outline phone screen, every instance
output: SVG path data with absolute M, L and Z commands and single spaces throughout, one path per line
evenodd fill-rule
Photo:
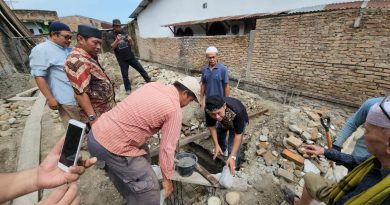
M 63 164 L 68 167 L 73 166 L 76 159 L 75 158 L 76 156 L 79 143 L 83 129 L 80 127 L 76 126 L 72 124 L 69 124 L 68 127 L 65 139 L 59 162 Z

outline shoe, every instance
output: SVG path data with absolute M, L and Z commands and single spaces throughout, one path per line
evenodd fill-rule
M 280 189 L 284 196 L 285 201 L 292 205 L 294 204 L 294 199 L 296 198 L 300 199 L 301 198 L 297 195 L 291 190 L 285 186 L 281 186 L 283 187 L 280 187 Z
M 126 95 L 130 95 L 131 94 L 131 90 L 127 90 L 126 93 Z
M 229 155 L 227 148 L 224 152 L 223 156 L 228 157 Z

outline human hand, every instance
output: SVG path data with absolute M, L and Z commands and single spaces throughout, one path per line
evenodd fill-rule
M 228 161 L 227 159 L 226 164 L 229 168 L 233 177 L 235 174 L 235 164 L 236 164 L 235 160 L 231 157 L 229 155 Z
M 132 41 L 132 39 L 130 35 L 127 35 L 127 39 L 128 41 Z
M 80 204 L 80 196 L 78 195 L 78 191 L 77 184 L 74 182 L 69 185 L 63 185 L 50 194 L 46 199 L 42 200 L 37 204 L 39 205 L 76 205 Z
M 319 146 L 315 145 L 303 145 L 303 146 L 305 149 L 305 154 L 310 155 L 308 156 L 315 155 L 323 155 L 325 150 L 325 149 Z
M 219 145 L 217 145 L 214 150 L 213 160 L 215 160 L 217 156 L 221 154 L 222 156 L 223 154 L 223 153 Z
M 48 105 L 50 109 L 54 110 L 58 110 L 59 108 L 59 104 L 56 100 L 55 98 L 49 98 L 48 100 L 47 98 Z
M 164 178 L 162 184 L 165 192 L 165 196 L 166 198 L 170 196 L 172 194 L 173 190 L 173 186 L 171 180 L 167 179 Z
M 36 185 L 38 189 L 47 188 L 52 188 L 71 182 L 76 181 L 80 175 L 84 173 L 85 169 L 91 166 L 96 163 L 97 159 L 96 157 L 91 158 L 85 161 L 79 160 L 82 166 L 73 166 L 69 167 L 69 171 L 65 172 L 57 167 L 60 156 L 62 147 L 64 142 L 64 138 L 61 138 L 51 151 L 42 162 L 37 169 L 37 174 Z
M 116 41 L 120 41 L 124 39 L 123 38 L 121 34 L 118 34 L 116 37 Z

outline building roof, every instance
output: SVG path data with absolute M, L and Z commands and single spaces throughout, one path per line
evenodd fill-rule
M 132 13 L 129 17 L 130 18 L 135 18 L 133 19 L 137 18 L 138 15 L 153 1 L 151 0 L 142 0 L 135 10 Z
M 180 22 L 164 25 L 161 27 L 180 26 L 186 26 L 198 24 L 210 23 L 219 21 L 236 20 L 264 17 L 270 17 L 282 15 L 291 15 L 307 13 L 321 12 L 326 11 L 337 10 L 352 9 L 356 9 L 361 7 L 376 8 L 390 8 L 390 1 L 382 0 L 372 0 L 368 1 L 362 1 L 348 2 L 340 3 L 326 4 L 314 6 L 288 10 L 279 12 L 269 13 L 256 13 L 243 15 L 229 16 L 221 17 L 190 21 Z
M 69 16 L 64 16 L 59 18 L 63 18 L 72 17 L 84 18 L 93 20 L 98 21 L 102 23 L 112 25 L 112 23 L 110 22 L 105 21 L 93 18 L 80 15 L 71 15 Z

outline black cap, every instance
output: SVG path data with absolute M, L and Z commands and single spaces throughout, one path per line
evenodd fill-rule
M 63 31 L 71 31 L 69 27 L 70 26 L 68 26 L 65 24 L 61 22 L 55 21 L 57 22 L 52 22 L 49 27 L 49 34 L 50 32 Z
M 82 35 L 83 36 L 89 37 L 93 37 L 97 38 L 102 39 L 102 33 L 99 29 L 95 27 L 90 25 L 86 25 L 82 24 L 83 25 L 78 25 L 78 34 Z
M 222 97 L 220 96 L 210 96 L 209 98 L 208 96 L 205 104 L 205 107 L 206 111 L 213 111 L 221 108 L 224 104 L 225 103 Z
M 113 19 L 113 21 L 112 25 L 114 26 L 118 25 L 122 25 L 120 20 L 118 19 Z

